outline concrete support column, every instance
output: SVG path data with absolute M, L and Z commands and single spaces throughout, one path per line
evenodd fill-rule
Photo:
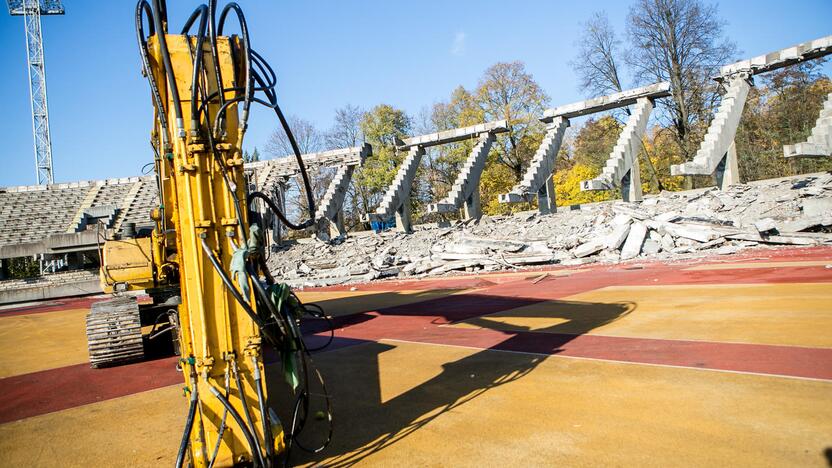
M 634 154 L 631 168 L 621 180 L 621 189 L 623 201 L 628 202 L 641 202 L 643 199 L 643 195 L 638 158 Z
M 725 190 L 732 185 L 739 184 L 738 162 L 735 141 L 732 141 L 725 155 L 716 167 L 715 173 L 717 185 L 720 190 Z
M 282 213 L 286 213 L 285 195 L 286 189 L 286 181 L 279 181 L 275 186 L 273 190 L 273 196 L 277 205 Z M 276 246 L 282 244 L 283 232 L 285 228 L 277 216 L 273 214 L 271 219 L 272 239 Z
M 395 215 L 396 221 L 396 231 L 407 233 L 412 233 L 412 224 L 411 213 L 410 198 L 409 194 L 401 197 L 402 202 L 400 206 L 396 211 Z
M 320 218 L 317 220 L 317 224 L 315 232 L 316 237 L 321 240 L 326 241 L 342 236 L 346 236 L 347 234 L 344 223 L 344 216 L 342 211 L 338 211 L 332 218 Z
M 478 186 L 465 201 L 463 208 L 463 219 L 479 219 L 482 217 L 481 202 L 480 192 Z
M 556 196 L 553 178 L 554 174 L 550 174 L 546 181 L 539 189 L 537 193 L 538 205 L 539 212 L 542 214 L 548 214 L 557 212 L 556 203 Z

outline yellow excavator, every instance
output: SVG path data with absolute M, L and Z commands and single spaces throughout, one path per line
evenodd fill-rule
M 290 228 L 301 229 L 314 225 L 314 200 L 300 152 L 276 99 L 276 73 L 252 47 L 243 11 L 237 3 L 229 3 L 218 13 L 216 0 L 197 7 L 177 34 L 170 34 L 165 0 L 139 0 L 134 13 L 143 73 L 149 83 L 154 112 L 151 136 L 160 204 L 149 213 L 155 227 L 149 235 L 136 232 L 130 225 L 101 244 L 101 280 L 105 291 L 121 295 L 94 305 L 86 321 L 91 363 L 94 368 L 115 365 L 142 358 L 146 340 L 168 333 L 173 339 L 189 402 L 185 429 L 176 460 L 176 466 L 271 466 L 286 459 L 310 416 L 309 384 L 324 385 L 320 374 L 313 369 L 300 329 L 301 316 L 326 319 L 319 306 L 302 304 L 287 286 L 275 283 L 264 263 L 263 230 L 250 207 L 256 204 L 270 210 Z M 251 105 L 262 105 L 274 110 L 294 150 L 308 197 L 309 220 L 294 225 L 263 192 L 248 192 L 241 149 Z M 287 411 L 291 423 L 284 428 L 270 407 L 264 376 L 264 355 L 267 348 L 275 349 L 295 405 Z M 327 421 L 329 432 L 318 452 L 331 440 L 331 414 L 328 397 L 314 418 Z M 123 292 L 145 290 L 149 299 L 139 304 L 135 297 Z M 239 34 L 222 34 L 232 17 Z M 151 331 L 143 336 L 142 329 L 152 325 Z

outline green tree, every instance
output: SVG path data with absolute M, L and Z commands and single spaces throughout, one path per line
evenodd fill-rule
M 367 143 L 371 144 L 373 148 L 373 155 L 367 159 L 362 167 L 356 172 L 355 183 L 359 188 L 359 201 L 365 213 L 370 212 L 379 202 L 385 191 L 392 181 L 398 168 L 405 156 L 396 150 L 396 140 L 408 137 L 411 127 L 411 119 L 404 111 L 386 104 L 380 104 L 364 114 L 360 124 L 360 129 Z
M 832 89 L 832 81 L 822 73 L 823 60 L 815 60 L 776 71 L 759 77 L 757 86 L 751 89 L 736 136 L 739 167 L 743 180 L 757 180 L 832 169 L 832 164 L 827 158 L 783 159 L 783 145 L 805 141 L 815 124 L 824 101 Z
M 594 173 L 593 177 L 597 176 L 605 165 L 621 131 L 621 124 L 611 116 L 607 115 L 597 119 L 590 119 L 578 130 L 574 145 L 574 159 L 576 163 L 584 166 Z
M 506 166 L 512 171 L 515 181 L 519 180 L 533 155 L 542 140 L 544 132 L 543 124 L 538 120 L 547 106 L 549 97 L 526 70 L 523 62 L 517 61 L 506 63 L 498 63 L 488 68 L 480 80 L 475 94 L 477 103 L 483 111 L 485 120 L 504 120 L 508 122 L 509 132 L 495 144 L 497 162 Z

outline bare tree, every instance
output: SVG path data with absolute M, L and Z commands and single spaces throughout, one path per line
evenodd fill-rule
M 324 135 L 309 121 L 296 116 L 291 116 L 287 119 L 301 154 L 315 153 L 324 149 Z M 299 176 L 291 178 L 287 186 L 286 197 L 287 214 L 293 222 L 305 220 L 309 215 L 309 205 L 306 193 Z M 271 135 L 265 146 L 265 151 L 273 157 L 294 157 L 294 152 L 287 136 L 282 128 L 278 128 Z M 313 195 L 313 201 L 321 199 L 332 178 L 332 170 L 324 168 L 315 169 L 307 168 Z
M 621 54 L 620 47 L 621 43 L 604 12 L 596 12 L 584 25 L 584 30 L 577 44 L 578 54 L 571 64 L 580 80 L 579 86 L 582 91 L 591 96 L 604 95 L 623 91 L 619 70 L 619 66 Z M 655 168 L 646 150 L 646 146 L 642 145 L 645 152 L 644 162 L 650 173 L 652 182 L 659 192 L 664 189 Z M 627 117 L 632 114 L 627 106 L 622 109 L 612 113 L 617 117 Z
M 637 0 L 629 11 L 627 30 L 631 47 L 627 59 L 637 81 L 643 83 L 662 81 L 671 81 L 672 99 L 665 102 L 665 109 L 673 127 L 685 159 L 689 159 L 692 152 L 688 139 L 695 122 L 708 120 L 716 89 L 709 78 L 717 73 L 719 67 L 732 59 L 736 53 L 736 46 L 723 36 L 724 22 L 718 18 L 716 5 L 706 4 L 701 0 Z
M 301 154 L 306 154 L 321 151 L 324 146 L 324 135 L 316 128 L 312 122 L 296 116 L 290 116 L 287 120 L 290 128 L 300 150 Z M 286 134 L 281 127 L 273 132 L 265 146 L 265 150 L 273 157 L 281 157 L 295 154 Z
M 360 107 L 347 104 L 343 107 L 335 111 L 334 123 L 325 136 L 326 146 L 329 149 L 347 148 L 361 145 L 365 139 L 361 129 L 361 122 L 364 117 L 365 113 Z M 350 183 L 342 208 L 348 229 L 360 223 L 360 216 L 365 210 L 361 201 L 366 199 L 365 188 L 355 183 Z
M 570 63 L 580 80 L 579 86 L 581 90 L 590 95 L 596 96 L 619 92 L 623 90 L 619 74 L 618 65 L 620 54 L 620 41 L 616 36 L 605 12 L 596 12 L 583 26 L 583 32 L 576 44 L 578 51 L 576 58 Z
M 325 137 L 326 146 L 330 149 L 334 149 L 352 147 L 358 146 L 363 140 L 360 124 L 365 112 L 357 106 L 347 104 L 342 108 L 335 110 L 335 123 L 327 133 Z

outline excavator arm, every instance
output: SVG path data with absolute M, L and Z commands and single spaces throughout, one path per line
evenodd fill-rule
M 167 308 L 177 340 L 188 405 L 188 415 L 176 462 L 177 466 L 272 466 L 291 446 L 309 415 L 309 377 L 321 378 L 309 368 L 309 355 L 300 333 L 299 319 L 306 312 L 321 318 L 319 308 L 307 309 L 287 287 L 274 283 L 263 262 L 262 232 L 250 222 L 249 206 L 256 197 L 277 210 L 263 193 L 248 193 L 241 148 L 251 105 L 263 105 L 274 110 L 293 145 L 307 191 L 310 219 L 295 226 L 280 212 L 274 213 L 290 227 L 303 228 L 313 225 L 314 204 L 308 178 L 299 151 L 276 100 L 276 76 L 266 61 L 252 49 L 244 13 L 233 1 L 219 11 L 215 0 L 196 8 L 177 34 L 169 31 L 165 0 L 138 0 L 135 19 L 143 73 L 149 84 L 154 113 L 151 137 L 160 204 L 150 215 L 156 226 L 149 237 L 124 236 L 107 240 L 102 248 L 101 279 L 106 291 L 148 289 L 169 291 L 167 301 L 156 307 Z M 92 365 L 97 366 L 93 350 L 100 350 L 98 365 L 107 365 L 140 356 L 140 313 L 136 303 L 120 298 L 91 312 L 87 323 Z M 264 348 L 276 348 L 295 399 L 286 433 L 271 408 L 264 377 Z M 325 412 L 331 428 L 328 398 Z M 238 34 L 224 34 L 233 25 Z

